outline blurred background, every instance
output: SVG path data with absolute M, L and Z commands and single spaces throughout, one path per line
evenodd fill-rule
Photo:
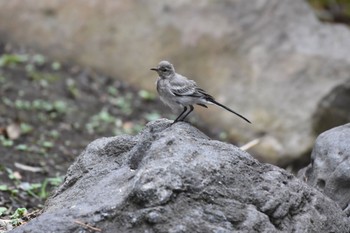
M 125 134 L 137 134 L 147 122 L 164 117 L 174 120 L 177 115 L 161 104 L 155 92 L 156 75 L 149 70 L 163 60 L 167 60 L 174 64 L 176 71 L 192 79 L 223 103 L 251 120 L 253 124 L 248 124 L 235 116 L 219 108 L 198 109 L 189 117 L 190 122 L 214 139 L 225 141 L 240 146 L 255 140 L 257 144 L 248 150 L 256 159 L 283 167 L 295 172 L 309 163 L 311 151 L 316 137 L 325 130 L 350 121 L 350 2 L 346 0 L 263 0 L 247 1 L 243 0 L 205 1 L 136 0 L 124 1 L 100 0 L 0 0 L 0 203 L 0 218 L 12 219 L 14 225 L 21 224 L 16 211 L 20 208 L 25 208 L 33 215 L 39 210 L 52 189 L 61 183 L 68 167 L 89 142 L 97 138 Z

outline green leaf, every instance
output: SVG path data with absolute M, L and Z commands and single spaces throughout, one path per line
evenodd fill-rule
M 61 68 L 61 64 L 58 62 L 54 62 L 51 64 L 51 68 L 55 71 L 59 70 Z
M 5 207 L 0 206 L 0 216 L 2 216 L 7 210 L 7 208 Z
M 8 54 L 3 54 L 0 58 L 0 67 L 8 66 L 10 65 L 14 65 L 25 62 L 28 60 L 28 56 L 26 55 Z
M 13 226 L 17 226 L 21 224 L 21 218 L 23 218 L 27 213 L 27 209 L 25 208 L 17 208 L 14 214 L 10 216 L 11 222 L 11 223 Z
M 153 121 L 159 119 L 161 117 L 159 113 L 155 112 L 151 112 L 153 113 L 147 113 L 145 116 L 146 120 L 149 121 Z
M 140 90 L 138 93 L 138 94 L 142 99 L 152 101 L 150 100 L 154 100 L 156 97 L 157 96 L 153 93 L 146 90 Z
M 46 61 L 45 57 L 43 55 L 39 54 L 35 54 L 33 57 L 34 64 L 35 63 L 39 65 L 43 65 Z
M 28 146 L 24 144 L 20 144 L 16 146 L 15 149 L 21 151 L 27 151 L 28 150 Z
M 119 93 L 117 89 L 115 87 L 111 86 L 110 85 L 107 89 L 108 93 L 113 96 L 115 96 Z
M 30 125 L 26 123 L 21 123 L 20 126 L 21 132 L 24 134 L 26 134 L 32 131 L 33 129 L 34 128 Z
M 0 185 L 0 191 L 8 191 L 9 189 L 7 185 Z
M 42 144 L 43 147 L 48 148 L 52 148 L 54 146 L 53 142 L 49 141 L 44 141 Z
M 67 112 L 67 107 L 68 107 L 66 103 L 66 102 L 58 100 L 57 102 L 56 100 L 53 104 L 54 109 L 59 113 L 63 113 Z

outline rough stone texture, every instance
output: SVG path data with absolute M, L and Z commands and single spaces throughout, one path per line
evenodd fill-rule
M 244 124 L 239 124 L 232 115 L 218 110 L 206 117 L 209 121 L 214 121 L 231 130 L 231 136 L 241 142 L 254 138 L 262 133 L 268 133 L 257 150 L 263 154 L 273 155 L 269 162 L 288 161 L 285 156 L 293 157 L 298 156 L 311 148 L 314 137 L 312 133 L 312 116 L 322 98 L 334 88 L 349 78 L 349 60 L 345 48 L 350 48 L 350 33 L 345 28 L 323 25 L 317 22 L 312 12 L 302 0 L 290 1 L 271 0 L 248 2 L 243 0 L 214 2 L 204 0 L 200 5 L 189 0 L 176 3 L 172 1 L 130 1 L 123 3 L 112 1 L 91 1 L 83 3 L 79 1 L 50 1 L 44 0 L 31 5 L 31 1 L 13 1 L 3 4 L 1 15 L 5 18 L 15 16 L 9 23 L 2 26 L 0 30 L 12 38 L 28 38 L 29 42 L 51 51 L 57 56 L 73 58 L 83 63 L 96 66 L 134 83 L 153 88 L 153 82 L 149 82 L 151 73 L 145 72 L 160 60 L 166 58 L 171 60 L 181 72 L 196 79 L 221 100 L 248 116 L 256 124 L 253 130 Z M 33 28 L 22 22 L 35 21 Z M 24 29 L 17 24 L 26 25 Z M 14 15 L 12 11 L 21 11 Z M 237 123 L 232 126 L 232 120 Z
M 0 38 L 34 46 L 40 50 L 64 60 L 75 60 L 82 64 L 95 67 L 144 88 L 155 90 L 153 76 L 149 69 L 164 59 L 170 60 L 179 72 L 194 79 L 202 86 L 224 103 L 241 113 L 254 122 L 254 127 L 244 123 L 231 114 L 218 108 L 208 110 L 198 109 L 205 120 L 229 131 L 229 136 L 241 144 L 261 136 L 265 135 L 255 150 L 268 162 L 283 165 L 311 151 L 315 137 L 314 127 L 332 127 L 344 122 L 343 116 L 349 116 L 349 108 L 344 108 L 342 114 L 328 115 L 330 111 L 318 111 L 324 109 L 322 102 L 326 100 L 326 106 L 334 106 L 334 103 L 324 97 L 336 95 L 338 100 L 345 98 L 341 91 L 344 82 L 350 79 L 350 32 L 348 28 L 338 25 L 322 24 L 315 17 L 313 12 L 304 0 L 263 0 L 249 1 L 245 0 L 203 1 L 197 2 L 189 0 L 176 1 L 168 0 L 131 1 L 95 0 L 60 0 L 13 0 L 0 2 L 0 22 Z
M 312 161 L 310 165 L 299 172 L 298 176 L 309 184 L 309 185 L 318 189 L 339 204 L 339 205 L 346 213 L 350 218 L 350 123 L 342 126 L 334 128 L 321 134 L 317 139 L 311 157 Z
M 77 220 L 102 229 L 102 232 L 225 232 L 309 232 L 348 232 L 350 224 L 346 216 L 333 201 L 287 172 L 272 165 L 259 163 L 247 153 L 232 145 L 208 139 L 205 135 L 187 123 L 178 123 L 172 126 L 168 120 L 159 120 L 148 124 L 144 130 L 136 136 L 122 136 L 99 139 L 90 144 L 70 168 L 64 182 L 47 203 L 43 214 L 25 225 L 15 229 L 13 232 L 82 232 L 82 227 L 73 221 Z

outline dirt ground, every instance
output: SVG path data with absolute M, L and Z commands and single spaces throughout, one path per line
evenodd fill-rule
M 18 214 L 18 208 L 24 208 L 24 215 L 35 216 L 42 207 L 50 192 L 61 183 L 68 168 L 83 149 L 93 140 L 97 138 L 126 134 L 135 134 L 141 130 L 148 121 L 164 117 L 175 120 L 175 116 L 163 105 L 155 94 L 142 90 L 138 90 L 118 80 L 118 77 L 111 77 L 90 69 L 71 64 L 62 64 L 30 49 L 0 42 L 0 212 L 0 220 L 7 220 L 14 224 L 20 224 L 24 222 Z M 224 133 L 210 131 L 201 125 L 196 115 L 190 115 L 191 122 L 208 135 L 214 139 L 223 139 Z M 150 71 L 150 76 L 156 76 Z

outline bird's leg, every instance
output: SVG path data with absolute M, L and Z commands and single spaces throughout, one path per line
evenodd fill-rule
M 191 105 L 189 105 L 190 109 L 186 114 L 184 114 L 183 118 L 182 116 L 180 120 L 179 118 L 179 121 L 183 121 L 194 109 L 195 108 Z
M 174 120 L 173 124 L 179 121 L 180 117 L 187 111 L 187 107 L 185 106 L 184 105 L 184 109 L 182 113 Z

